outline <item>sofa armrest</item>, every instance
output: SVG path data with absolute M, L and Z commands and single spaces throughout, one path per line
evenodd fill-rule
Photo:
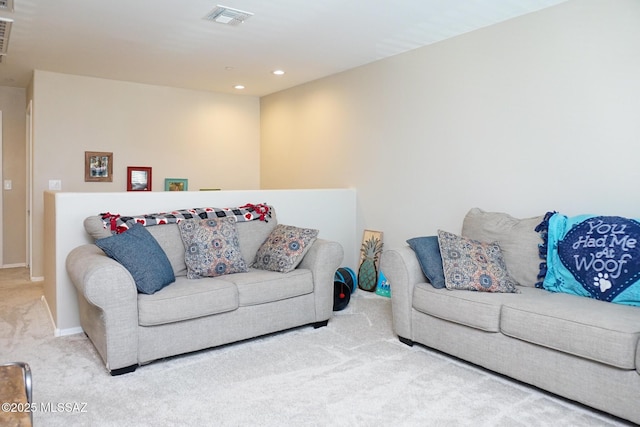
M 316 322 L 327 320 L 331 317 L 333 311 L 334 291 L 334 277 L 336 270 L 341 266 L 344 256 L 343 246 L 336 242 L 322 239 L 316 239 L 297 268 L 310 269 L 313 275 L 316 310 Z
M 103 251 L 95 245 L 88 244 L 77 247 L 70 252 L 66 260 L 66 268 L 70 278 L 78 293 L 81 325 L 96 347 L 110 371 L 138 364 L 138 339 L 138 310 L 137 289 L 131 274 L 119 263 L 105 255 Z
M 413 339 L 411 326 L 412 302 L 414 286 L 418 283 L 426 282 L 427 280 L 422 271 L 415 253 L 409 246 L 384 251 L 381 257 L 380 269 L 388 280 L 391 288 L 392 310 L 393 327 L 396 334 L 400 337 L 412 340 Z

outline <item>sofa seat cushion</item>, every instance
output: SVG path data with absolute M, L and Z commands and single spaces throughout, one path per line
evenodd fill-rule
M 533 288 L 517 287 L 522 293 L 498 293 L 476 292 L 464 290 L 434 289 L 429 283 L 419 283 L 414 287 L 413 308 L 426 314 L 446 320 L 489 332 L 500 332 L 500 324 L 501 307 L 503 303 L 517 299 L 527 298 L 531 290 L 537 290 Z
M 295 297 L 312 293 L 314 289 L 313 282 L 313 277 L 311 271 L 307 269 L 296 269 L 288 273 L 284 273 L 260 270 L 251 268 L 249 272 L 245 273 L 239 273 L 221 277 L 221 279 L 231 282 L 237 286 L 239 297 L 239 306 L 248 306 L 261 304 Z
M 568 294 L 551 293 L 540 289 L 539 298 L 527 299 L 516 299 L 504 302 L 501 319 L 501 331 L 506 335 L 543 346 L 623 369 L 635 369 L 636 350 L 640 334 L 640 308 L 593 300 Z
M 152 295 L 138 294 L 138 309 L 139 325 L 144 326 L 149 326 L 165 324 L 231 311 L 237 309 L 239 301 L 237 288 L 233 283 L 215 278 L 204 278 L 196 280 L 191 280 L 184 277 L 178 277 L 175 282 Z

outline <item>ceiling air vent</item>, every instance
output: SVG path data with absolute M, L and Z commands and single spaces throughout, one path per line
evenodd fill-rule
M 0 0 L 0 10 L 8 11 L 12 11 L 13 13 L 14 7 L 14 0 Z
M 232 25 L 237 25 L 243 23 L 247 19 L 253 15 L 253 13 L 239 10 L 224 6 L 220 5 L 217 5 L 216 8 L 206 15 L 203 19 L 212 21 L 223 24 Z
M 5 18 L 0 18 L 0 55 L 5 55 L 7 52 L 8 45 L 10 32 L 13 20 Z

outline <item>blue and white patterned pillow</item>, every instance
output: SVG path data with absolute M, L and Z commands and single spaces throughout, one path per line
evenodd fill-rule
M 640 306 L 640 224 L 638 220 L 614 216 L 583 215 L 572 217 L 554 213 L 548 220 L 546 251 L 546 272 L 543 283 L 544 288 L 551 291 L 567 293 L 594 298 L 599 300 L 637 306 Z
M 280 272 L 291 272 L 301 261 L 305 254 L 316 239 L 319 232 L 318 230 L 278 224 L 258 250 L 252 267 L 259 269 Z
M 499 244 L 482 242 L 456 235 L 442 230 L 438 230 L 438 241 L 443 264 L 446 289 L 453 289 L 487 292 L 519 293 L 515 281 L 509 276 Z
M 235 273 L 247 272 L 248 269 L 240 249 L 235 217 L 224 217 L 198 220 L 188 220 L 182 221 L 178 225 L 185 248 L 185 263 L 187 267 L 187 279 L 197 279 L 203 277 L 212 277 Z

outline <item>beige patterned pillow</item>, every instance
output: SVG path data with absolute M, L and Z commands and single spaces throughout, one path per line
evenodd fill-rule
M 240 250 L 235 217 L 224 217 L 207 219 L 185 220 L 178 224 L 185 249 L 185 263 L 187 267 L 187 279 L 197 279 L 203 277 L 214 277 L 233 273 L 248 272 L 247 266 Z
M 474 291 L 489 292 L 517 293 L 516 283 L 508 274 L 499 245 L 495 243 L 485 243 L 473 240 L 444 231 L 438 229 L 438 239 L 447 289 L 470 290 Z
M 319 232 L 318 230 L 278 224 L 258 250 L 255 260 L 252 266 L 258 269 L 281 272 L 291 272 L 301 261 L 305 254 L 316 239 Z

